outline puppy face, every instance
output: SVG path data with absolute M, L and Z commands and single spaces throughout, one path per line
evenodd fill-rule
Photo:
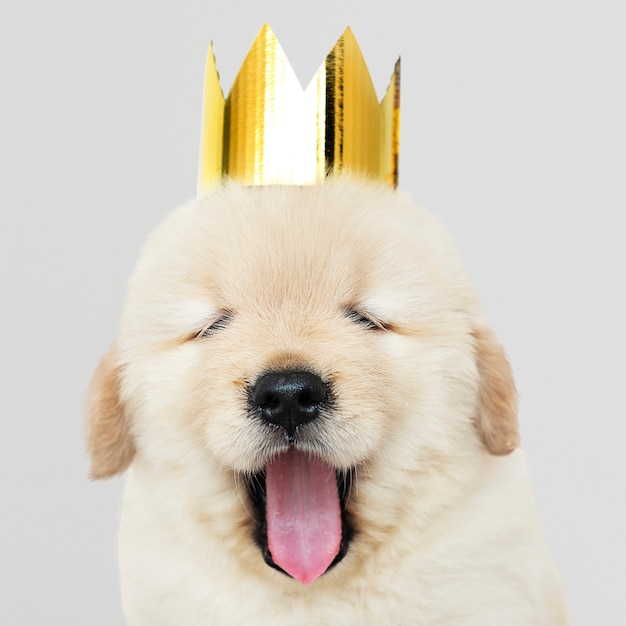
M 435 491 L 443 474 L 450 484 L 462 483 L 469 467 L 487 450 L 495 455 L 510 452 L 517 443 L 514 385 L 503 352 L 483 323 L 477 301 L 447 235 L 437 222 L 400 194 L 342 177 L 314 187 L 223 188 L 175 212 L 148 241 L 130 284 L 119 337 L 94 377 L 88 401 L 88 440 L 93 461 L 92 474 L 99 479 L 121 471 L 133 460 L 187 476 L 210 501 L 216 490 L 241 511 L 241 521 L 225 532 L 241 535 L 240 542 L 257 543 L 266 562 L 308 583 L 346 556 L 378 540 L 401 514 L 404 501 L 418 490 Z M 446 495 L 428 499 L 432 507 L 445 506 Z M 291 564 L 289 557 L 301 543 L 307 544 Z M 298 526 L 297 537 L 282 527 Z M 311 512 L 300 511 L 309 502 Z

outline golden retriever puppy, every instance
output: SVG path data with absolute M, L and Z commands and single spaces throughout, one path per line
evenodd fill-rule
M 241 187 L 229 182 L 173 213 L 147 242 L 130 282 L 119 335 L 93 377 L 87 404 L 88 441 L 94 478 L 105 478 L 129 468 L 120 529 L 120 559 L 124 609 L 130 626 L 338 625 L 555 626 L 568 623 L 560 583 L 544 546 L 523 455 L 518 446 L 516 394 L 510 366 L 497 339 L 485 324 L 477 299 L 448 235 L 436 220 L 401 194 L 372 183 L 340 176 L 315 186 Z

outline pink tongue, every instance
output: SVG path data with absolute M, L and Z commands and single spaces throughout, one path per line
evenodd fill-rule
M 339 551 L 341 536 L 341 515 L 335 470 L 315 457 L 292 448 L 281 454 L 270 461 L 266 469 L 266 510 L 268 546 L 274 562 L 286 572 L 304 584 L 311 583 L 325 572 Z

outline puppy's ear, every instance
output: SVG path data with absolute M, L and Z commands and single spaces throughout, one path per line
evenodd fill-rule
M 505 455 L 510 453 L 519 445 L 519 433 L 517 413 L 517 393 L 510 364 L 500 343 L 492 331 L 484 326 L 473 330 L 480 384 L 478 398 L 476 422 L 481 439 L 490 453 L 496 455 Z
M 120 399 L 120 368 L 116 346 L 113 344 L 101 360 L 93 376 L 89 387 L 85 406 L 86 422 L 86 437 L 87 447 L 91 460 L 90 478 L 95 479 L 108 478 L 124 471 L 129 465 L 135 453 L 135 446 L 130 432 L 129 417 L 125 411 Z

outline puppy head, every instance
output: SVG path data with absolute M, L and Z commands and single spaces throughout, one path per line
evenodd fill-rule
M 394 473 L 426 472 L 443 459 L 450 462 L 478 454 L 482 446 L 493 454 L 507 454 L 517 445 L 516 394 L 509 365 L 495 337 L 484 325 L 476 299 L 448 236 L 433 217 L 413 206 L 402 194 L 342 177 L 314 187 L 242 187 L 228 185 L 176 211 L 148 241 L 130 284 L 118 341 L 103 360 L 92 381 L 88 403 L 88 440 L 94 478 L 102 478 L 125 470 L 135 453 L 149 464 L 192 471 L 209 463 L 227 474 L 252 477 L 264 472 L 272 460 L 292 450 L 316 458 L 343 476 L 357 472 L 362 490 L 385 483 L 384 497 L 394 497 Z

